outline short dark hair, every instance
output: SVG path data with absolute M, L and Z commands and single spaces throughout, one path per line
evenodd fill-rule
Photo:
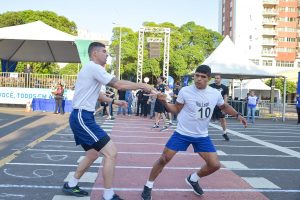
M 202 65 L 198 66 L 195 72 L 200 73 L 206 74 L 209 78 L 211 75 L 211 68 L 207 65 Z
M 157 77 L 160 78 L 163 82 L 165 79 L 165 77 L 161 76 Z
M 89 45 L 88 51 L 89 57 L 91 57 L 92 53 L 94 50 L 96 48 L 100 47 L 104 47 L 105 49 L 105 45 L 103 43 L 97 42 L 93 42 Z

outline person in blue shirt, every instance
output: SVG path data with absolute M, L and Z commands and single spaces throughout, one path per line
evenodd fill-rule
M 297 93 L 296 102 L 296 107 L 298 118 L 298 120 L 297 124 L 300 125 L 300 95 L 298 94 Z

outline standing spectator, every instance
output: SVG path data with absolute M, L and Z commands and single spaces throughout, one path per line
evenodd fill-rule
M 258 97 L 256 96 L 255 95 L 254 91 L 250 91 L 250 94 L 247 99 L 247 120 L 249 123 L 250 116 L 251 114 L 252 124 L 254 124 L 255 120 L 255 115 L 256 107 L 258 103 Z
M 148 107 L 149 93 L 143 92 L 142 103 L 141 107 L 142 106 L 141 116 L 144 115 L 142 116 L 147 117 L 148 111 Z
M 218 106 L 217 105 L 214 109 L 213 113 L 212 118 L 213 121 L 218 120 L 220 121 L 223 131 L 223 135 L 222 135 L 226 141 L 228 141 L 230 140 L 227 134 L 226 128 L 227 124 L 225 119 L 225 115 L 224 114 Z M 215 78 L 215 83 L 209 85 L 213 88 L 217 89 L 221 94 L 226 104 L 228 101 L 228 94 L 229 92 L 228 87 L 220 83 L 222 79 L 220 74 L 216 74 L 214 78 Z
M 108 87 L 107 92 L 109 95 L 108 97 L 114 99 L 115 95 L 114 89 L 110 87 Z M 112 120 L 114 115 L 113 114 L 113 105 L 110 101 L 109 103 L 110 111 L 110 115 L 112 118 Z
M 60 111 L 60 114 L 64 114 L 63 105 L 62 107 L 63 98 L 64 90 L 62 84 L 58 83 L 60 84 L 57 84 L 57 88 L 56 91 L 53 92 L 55 100 L 56 105 L 55 108 L 54 114 L 58 114 L 58 107 Z
M 126 90 L 118 90 L 119 101 L 120 100 L 125 101 L 125 98 Z M 124 106 L 119 106 L 118 109 L 117 115 L 118 113 L 118 115 L 122 113 L 124 115 L 126 115 L 126 111 Z
M 173 92 L 169 87 L 167 84 L 165 88 L 166 99 L 167 103 L 173 103 L 173 96 L 174 96 Z M 172 125 L 173 124 L 172 117 L 173 119 L 172 114 L 171 112 L 170 112 L 165 108 L 167 114 L 169 118 L 169 125 Z
M 155 110 L 155 122 L 152 128 L 159 128 L 159 122 L 161 118 L 162 117 L 164 121 L 165 125 L 164 124 L 163 129 L 166 129 L 168 127 L 167 125 L 165 113 L 165 106 L 161 103 L 162 102 L 157 100 L 155 103 L 154 112 Z M 157 84 L 156 88 L 158 92 L 164 93 L 165 91 L 165 84 L 163 84 L 164 78 L 163 76 L 157 78 Z
M 139 90 L 136 94 L 137 100 L 137 106 L 136 104 L 137 110 L 136 108 L 137 112 L 136 110 L 136 116 L 142 115 L 142 108 L 143 110 L 142 105 L 142 101 L 144 93 L 143 90 Z M 141 108 L 141 115 L 140 113 L 140 107 Z
M 30 64 L 27 64 L 24 70 L 25 78 L 25 87 L 28 87 L 26 88 L 30 87 L 30 75 L 32 72 L 32 68 L 31 70 Z
M 297 126 L 298 125 L 300 125 L 300 95 L 298 94 L 297 93 L 296 102 L 296 107 L 298 118 Z
M 148 101 L 148 103 L 150 107 L 150 118 L 151 120 L 154 116 L 154 110 L 156 99 L 156 95 L 150 95 Z
M 128 116 L 131 116 L 132 114 L 132 109 L 133 95 L 132 90 L 126 90 L 125 97 L 125 99 L 128 104 L 127 108 L 127 112 Z

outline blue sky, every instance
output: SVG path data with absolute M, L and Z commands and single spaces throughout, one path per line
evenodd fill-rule
M 35 10 L 47 10 L 56 12 L 58 15 L 62 15 L 75 22 L 79 29 L 85 29 L 93 33 L 101 34 L 108 39 L 110 39 L 112 33 L 112 29 L 115 25 L 112 23 L 118 23 L 125 27 L 128 27 L 136 31 L 141 27 L 143 22 L 148 21 L 152 21 L 157 23 L 170 22 L 178 26 L 180 26 L 189 21 L 193 21 L 197 24 L 213 30 L 218 31 L 218 0 L 136 0 L 84 0 L 1 0 L 0 7 L 0 12 L 1 14 L 8 11 Z

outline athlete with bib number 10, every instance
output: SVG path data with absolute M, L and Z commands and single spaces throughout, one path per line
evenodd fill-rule
M 189 145 L 193 145 L 194 151 L 196 153 L 204 159 L 205 163 L 198 171 L 191 174 L 185 179 L 186 183 L 191 187 L 196 195 L 203 195 L 203 191 L 198 182 L 200 178 L 210 175 L 220 168 L 220 163 L 214 146 L 208 134 L 208 130 L 209 122 L 215 106 L 219 106 L 220 109 L 227 114 L 234 116 L 247 128 L 247 121 L 236 110 L 226 103 L 224 101 L 219 91 L 209 86 L 208 83 L 211 77 L 211 70 L 209 66 L 205 65 L 200 65 L 196 70 L 194 76 L 194 84 L 182 88 L 179 93 L 175 104 L 167 103 L 165 95 L 161 93 L 157 93 L 157 98 L 162 102 L 171 113 L 178 115 L 177 119 L 178 121 L 177 128 L 166 144 L 162 154 L 159 159 L 155 162 L 150 174 L 149 178 L 144 187 L 142 194 L 141 193 L 142 200 L 151 200 L 152 196 L 151 193 L 155 180 L 168 162 L 169 162 L 178 151 L 186 151 Z

